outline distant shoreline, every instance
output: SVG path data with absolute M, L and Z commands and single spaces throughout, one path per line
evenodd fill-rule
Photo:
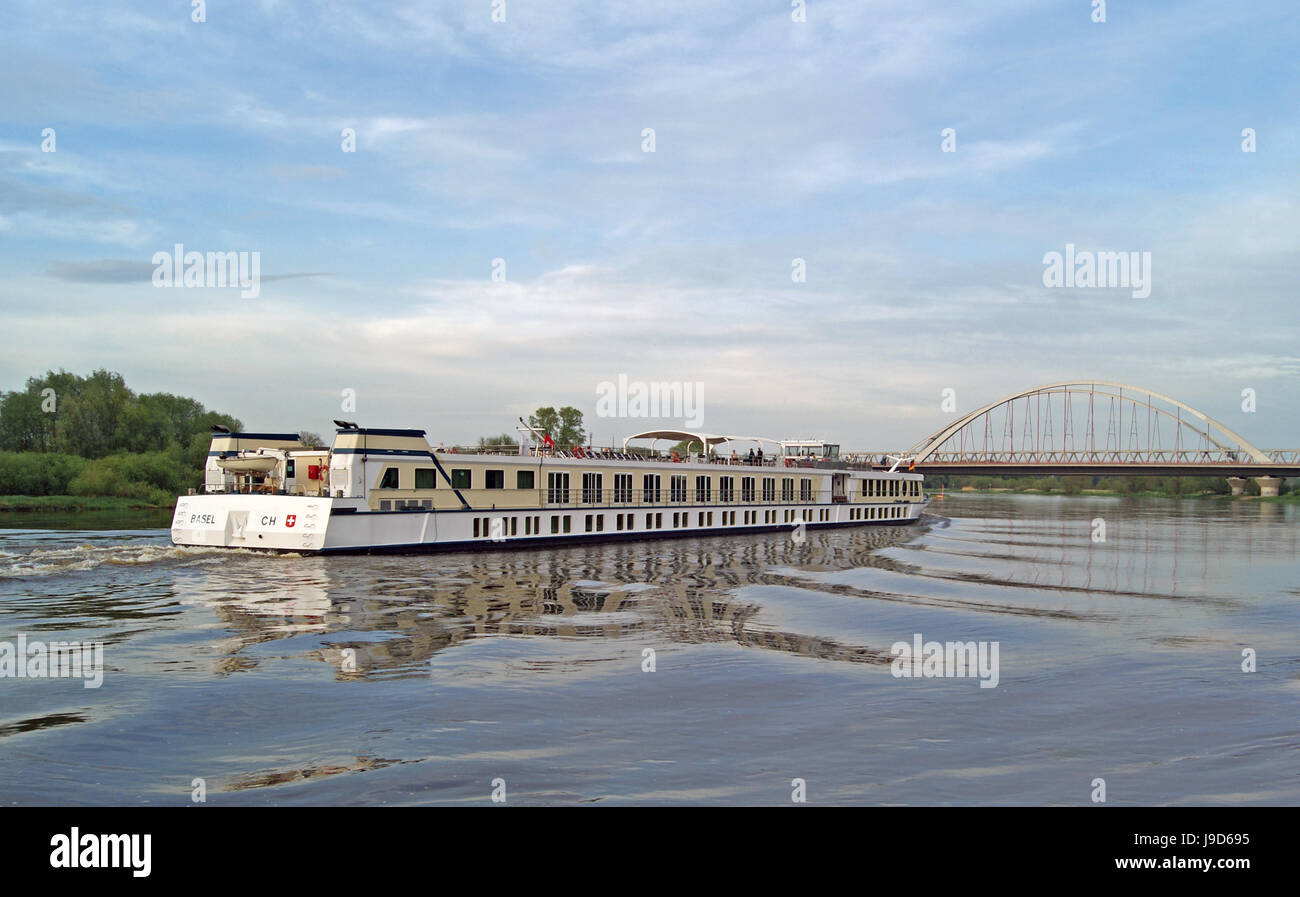
M 953 489 L 946 489 L 941 493 L 932 489 L 927 491 L 932 498 L 942 494 L 946 497 L 961 495 L 979 495 L 1002 494 L 1052 496 L 1063 497 L 1161 498 L 1207 500 L 1247 500 L 1273 502 L 1300 500 L 1300 493 L 1289 493 L 1285 495 L 1273 497 L 1262 497 L 1258 495 L 1235 495 L 1212 492 L 1178 493 L 1159 491 L 1123 492 L 1112 490 L 1082 489 L 1078 491 L 1022 489 L 1006 487 L 979 488 L 969 487 L 961 487 Z

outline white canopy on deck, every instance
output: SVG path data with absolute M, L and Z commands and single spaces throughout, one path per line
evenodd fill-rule
M 668 429 L 647 431 L 629 436 L 623 439 L 623 447 L 625 451 L 631 441 L 639 439 L 670 439 L 676 442 L 695 442 L 703 446 L 710 454 L 716 446 L 728 442 L 765 442 L 777 445 L 782 444 L 779 440 L 754 436 L 735 436 L 675 430 Z

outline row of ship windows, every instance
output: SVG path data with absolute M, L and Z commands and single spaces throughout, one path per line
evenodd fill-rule
M 906 517 L 907 513 L 907 506 L 894 505 L 887 507 L 878 507 L 850 508 L 850 520 L 869 520 Z
M 740 502 L 753 502 L 757 500 L 768 502 L 776 500 L 776 478 L 762 478 L 760 499 L 756 498 L 756 477 L 742 477 L 740 485 Z M 547 500 L 551 503 L 568 503 L 570 499 L 570 477 L 569 473 L 548 473 Z M 604 500 L 603 473 L 583 473 L 582 478 L 581 503 L 600 503 Z M 613 503 L 633 502 L 633 476 L 629 474 L 614 474 L 611 499 Z M 658 503 L 664 500 L 661 475 L 647 474 L 642 477 L 642 500 L 648 503 Z M 688 476 L 672 475 L 669 480 L 668 503 L 685 503 L 688 493 Z M 710 504 L 713 500 L 713 478 L 705 475 L 695 477 L 695 502 Z M 737 501 L 735 477 L 723 476 L 718 478 L 718 502 L 723 503 Z M 812 501 L 814 496 L 813 479 L 802 477 L 799 481 L 799 501 Z M 781 501 L 795 501 L 795 478 L 781 478 Z
M 920 481 L 864 479 L 860 481 L 862 497 L 899 497 L 920 495 Z M 547 481 L 548 502 L 569 503 L 570 473 L 550 472 Z M 582 478 L 582 503 L 601 503 L 603 494 L 604 473 L 583 473 Z M 613 503 L 631 502 L 633 498 L 633 474 L 613 474 Z M 662 495 L 662 477 L 656 473 L 642 476 L 642 497 L 648 503 L 659 503 Z M 672 503 L 685 502 L 688 490 L 688 476 L 671 475 L 668 501 Z M 713 476 L 700 475 L 695 477 L 695 501 L 711 503 Z M 721 503 L 735 501 L 736 477 L 722 475 L 718 480 L 718 496 Z M 432 468 L 415 468 L 415 489 L 434 489 L 436 484 L 436 470 Z M 472 469 L 452 469 L 450 473 L 451 486 L 456 489 L 473 489 Z M 740 477 L 740 501 L 755 502 L 757 477 Z M 379 489 L 399 489 L 399 468 L 389 467 L 384 472 L 378 485 Z M 535 489 L 535 470 L 516 470 L 516 488 L 521 490 Z M 776 501 L 776 477 L 764 477 L 761 481 L 761 502 Z M 485 489 L 504 489 L 504 470 L 486 470 Z M 781 481 L 781 501 L 795 501 L 795 478 L 785 476 Z M 811 501 L 813 497 L 813 479 L 799 478 L 799 501 Z
M 499 539 L 519 534 L 519 517 L 485 517 L 473 518 L 473 538 Z M 779 514 L 782 522 L 813 521 L 814 508 L 740 512 L 742 525 L 758 525 L 760 512 L 763 524 L 777 524 Z M 905 516 L 906 507 L 894 507 L 850 509 L 850 520 L 899 518 Z M 557 515 L 550 518 L 550 534 L 573 533 L 573 515 Z M 605 514 L 585 514 L 583 532 L 590 533 L 605 532 Z M 636 513 L 614 514 L 614 531 L 633 531 L 636 526 Z M 542 534 L 541 516 L 524 516 L 524 536 Z M 644 530 L 664 529 L 664 512 L 644 514 Z M 671 528 L 690 528 L 692 512 L 674 512 L 671 516 Z M 714 527 L 715 511 L 701 511 L 696 513 L 696 527 Z M 737 511 L 719 511 L 719 526 L 737 526 Z M 817 509 L 817 520 L 822 523 L 831 521 L 831 509 Z

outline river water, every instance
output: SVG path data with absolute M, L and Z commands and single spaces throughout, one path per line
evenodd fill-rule
M 956 494 L 931 505 L 922 525 L 722 538 L 691 538 L 513 552 L 317 558 L 174 548 L 160 520 L 12 516 L 0 531 L 0 640 L 103 642 L 103 680 L 96 689 L 75 678 L 0 678 L 0 802 L 7 804 L 187 804 L 201 787 L 207 804 L 490 804 L 494 794 L 511 804 L 732 803 L 1009 804 L 1089 804 L 1104 785 L 1107 804 L 1300 803 L 1300 506 L 1285 503 Z M 997 645 L 996 675 L 896 677 L 890 646 L 916 639 Z

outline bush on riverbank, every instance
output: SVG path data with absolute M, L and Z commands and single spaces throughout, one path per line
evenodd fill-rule
M 37 496 L 66 495 L 70 484 L 84 469 L 89 462 L 78 456 L 60 453 L 20 452 L 0 452 L 0 494 Z
M 201 483 L 201 473 L 191 466 L 185 452 L 176 447 L 172 451 L 114 455 L 93 460 L 60 453 L 28 452 L 0 452 L 0 495 L 20 496 L 101 496 L 133 499 L 153 505 L 167 505 L 179 494 Z
M 185 464 L 180 452 L 149 452 L 149 453 L 113 455 L 90 462 L 69 484 L 68 494 L 83 496 L 114 496 L 128 498 L 148 499 L 155 504 L 168 504 L 177 495 L 198 484 L 199 476 Z

